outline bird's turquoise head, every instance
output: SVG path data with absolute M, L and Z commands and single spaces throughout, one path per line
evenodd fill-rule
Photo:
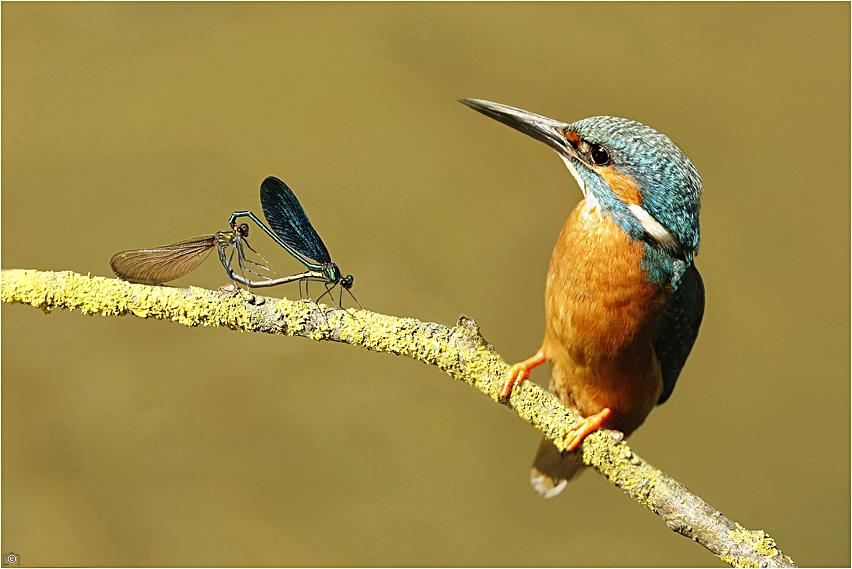
M 549 145 L 560 155 L 578 182 L 587 200 L 599 203 L 603 211 L 635 239 L 643 240 L 670 256 L 690 263 L 698 249 L 700 237 L 699 216 L 702 187 L 700 175 L 692 163 L 668 137 L 647 126 L 632 120 L 606 116 L 589 117 L 570 124 L 557 121 L 516 108 L 477 99 L 463 99 L 462 103 Z

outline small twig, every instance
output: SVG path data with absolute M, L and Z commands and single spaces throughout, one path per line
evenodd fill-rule
M 77 309 L 106 316 L 132 315 L 177 321 L 188 326 L 222 326 L 235 329 L 342 342 L 376 351 L 402 355 L 433 365 L 498 401 L 498 386 L 508 366 L 481 335 L 474 321 L 463 315 L 455 328 L 358 310 L 337 310 L 308 301 L 291 301 L 258 296 L 244 291 L 225 293 L 196 288 L 181 289 L 133 284 L 115 279 L 83 276 L 72 272 L 41 272 L 33 270 L 3 270 L 0 288 L 3 302 L 31 304 L 49 313 L 54 308 Z M 662 517 L 669 528 L 697 542 L 734 567 L 796 567 L 791 559 L 781 553 L 772 539 L 761 530 L 747 530 L 721 514 L 670 476 L 650 466 L 625 444 L 599 432 L 587 438 L 579 451 L 584 463 L 594 468 L 631 497 Z M 553 396 L 530 382 L 525 382 L 513 392 L 509 406 L 564 450 L 566 436 L 578 419 Z

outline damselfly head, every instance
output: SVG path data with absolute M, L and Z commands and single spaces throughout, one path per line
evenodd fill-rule
M 340 271 L 339 267 L 333 262 L 330 263 L 327 263 L 322 266 L 323 272 L 328 280 L 329 283 L 340 284 L 341 287 L 347 290 L 351 288 L 355 277 L 351 275 L 344 277 Z

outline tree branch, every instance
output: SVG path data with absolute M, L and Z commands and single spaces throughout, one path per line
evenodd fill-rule
M 376 351 L 406 356 L 440 368 L 453 378 L 465 382 L 498 402 L 498 385 L 509 367 L 484 339 L 474 321 L 463 315 L 455 328 L 408 318 L 391 317 L 362 310 L 338 310 L 308 301 L 291 301 L 260 296 L 244 291 L 225 293 L 192 287 L 184 289 L 133 284 L 115 279 L 85 276 L 70 272 L 43 272 L 32 270 L 3 270 L 0 291 L 3 302 L 29 304 L 49 313 L 54 307 L 112 316 L 129 315 L 175 321 L 188 326 L 220 326 L 234 329 L 341 342 Z M 772 539 L 761 530 L 746 530 L 717 511 L 674 479 L 646 463 L 623 442 L 616 442 L 603 432 L 588 436 L 579 451 L 584 461 L 641 504 L 661 516 L 669 528 L 703 545 L 725 562 L 736 567 L 795 567 L 793 561 L 779 550 Z M 527 381 L 515 389 L 508 406 L 547 436 L 561 451 L 577 417 L 548 392 Z

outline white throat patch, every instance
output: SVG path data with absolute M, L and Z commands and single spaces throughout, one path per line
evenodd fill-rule
M 569 158 L 566 157 L 560 153 L 557 153 L 563 161 L 577 182 L 587 202 L 589 209 L 593 210 L 599 207 L 599 203 L 593 193 L 589 191 L 583 179 Z

